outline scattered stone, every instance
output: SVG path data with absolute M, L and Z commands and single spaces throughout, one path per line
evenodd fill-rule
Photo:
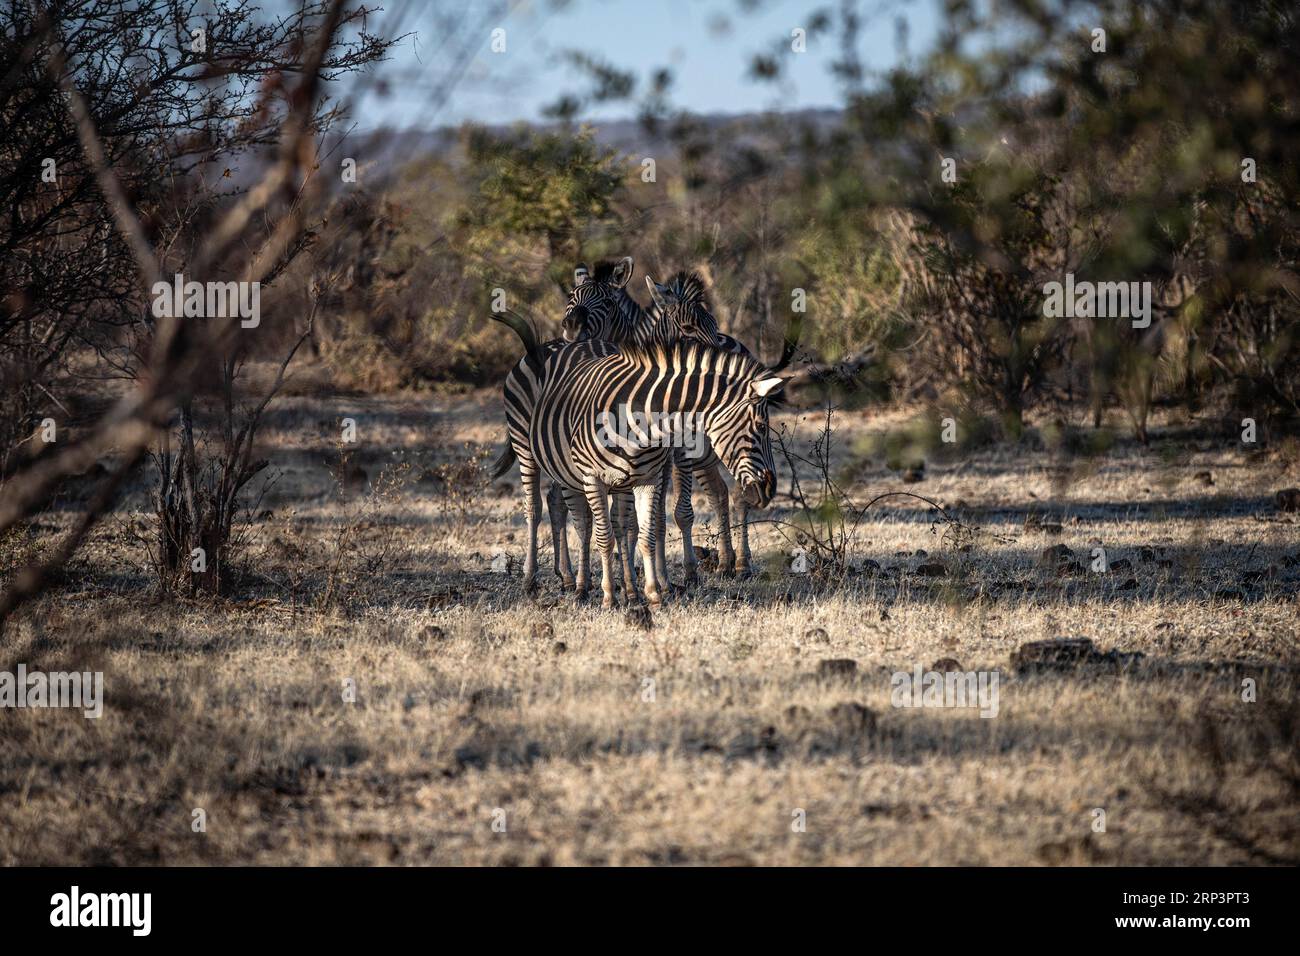
M 801 705 L 789 705 L 783 712 L 783 717 L 788 723 L 795 724 L 805 723 L 811 719 L 811 712 L 805 707 Z
M 936 562 L 930 562 L 919 565 L 916 569 L 916 574 L 920 576 L 934 578 L 943 577 L 947 575 L 947 569 L 942 563 Z
M 1275 499 L 1278 510 L 1285 512 L 1295 512 L 1300 511 L 1300 488 L 1290 488 L 1281 490 L 1276 493 Z
M 828 714 L 833 724 L 843 732 L 854 735 L 860 735 L 874 733 L 877 725 L 877 715 L 869 708 L 857 702 L 845 702 L 834 705 L 829 709 Z
M 1073 557 L 1073 551 L 1063 543 L 1046 548 L 1040 553 L 1039 565 L 1054 568 L 1070 562 Z
M 479 748 L 473 744 L 459 747 L 454 751 L 453 756 L 458 769 L 472 768 L 481 769 L 485 768 L 487 763 L 487 755 Z
M 1033 642 L 1023 645 L 1013 653 L 1011 661 L 1018 674 L 1071 671 L 1083 667 L 1101 668 L 1111 672 L 1118 672 L 1136 666 L 1145 656 L 1140 652 L 1124 652 L 1114 649 L 1103 653 L 1098 651 L 1089 638 L 1070 638 Z
M 847 677 L 855 674 L 858 666 L 856 661 L 852 659 L 824 659 L 819 662 L 817 676 L 822 678 L 841 677 Z
M 1100 655 L 1089 638 L 1065 638 L 1031 642 L 1022 645 L 1012 654 L 1011 662 L 1016 671 L 1021 674 L 1043 671 L 1070 670 Z

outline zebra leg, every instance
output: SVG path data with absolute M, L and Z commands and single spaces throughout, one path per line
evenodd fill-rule
M 526 553 L 523 569 L 523 585 L 525 593 L 533 594 L 536 590 L 536 571 L 538 551 L 538 531 L 541 505 L 539 476 L 531 460 L 527 461 L 520 458 L 521 481 L 525 498 L 525 513 L 527 529 Z
M 590 549 L 592 532 L 592 513 L 583 494 L 576 492 L 565 490 L 563 494 L 567 509 L 574 517 L 577 527 L 580 545 L 577 572 L 575 583 L 575 596 L 580 600 L 585 599 L 589 589 L 591 569 Z
M 563 492 L 558 484 L 552 483 L 547 496 L 548 512 L 552 535 L 555 574 L 561 583 L 561 588 L 567 590 L 573 588 L 575 583 L 569 551 L 567 533 L 568 511 Z
M 737 559 L 732 544 L 731 522 L 728 487 L 717 465 L 698 473 L 719 522 L 719 533 L 718 537 L 719 559 L 718 563 L 719 573 L 725 577 L 733 576 Z
M 683 585 L 687 587 L 698 584 L 698 561 L 693 544 L 692 534 L 694 518 L 692 499 L 693 485 L 693 475 L 691 470 L 674 461 L 673 468 L 673 481 L 675 488 L 675 501 L 674 516 L 681 536 L 683 551 Z
M 639 592 L 636 581 L 635 552 L 635 545 L 638 535 L 637 517 L 632 493 L 627 491 L 614 492 L 614 517 L 612 521 L 615 536 L 618 546 L 623 575 L 625 597 L 629 602 L 638 598 Z
M 671 479 L 673 466 L 671 462 L 666 462 L 662 481 L 656 486 L 661 488 L 657 511 L 658 516 L 653 539 L 655 572 L 659 585 L 665 595 L 671 595 L 675 590 L 668 572 L 666 553 L 666 498 Z
M 740 547 L 736 568 L 738 575 L 746 576 L 752 571 L 752 565 L 748 529 L 748 520 L 749 504 L 741 497 L 737 503 L 737 517 Z
M 616 607 L 613 578 L 613 544 L 607 498 L 607 485 L 594 475 L 586 475 L 584 482 L 584 493 L 591 512 L 595 538 L 595 547 L 600 554 L 602 566 L 602 589 L 603 593 L 602 606 L 608 608 Z
M 638 486 L 635 490 L 635 502 L 640 528 L 638 539 L 638 550 L 645 569 L 645 599 L 652 605 L 662 605 L 663 598 L 656 566 L 656 542 L 659 536 L 658 532 L 664 526 L 663 507 L 667 475 L 665 471 L 654 485 Z

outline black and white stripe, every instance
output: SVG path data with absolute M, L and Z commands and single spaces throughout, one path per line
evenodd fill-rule
M 582 492 L 591 511 L 596 547 L 602 558 L 604 606 L 614 603 L 612 564 L 613 545 L 607 493 L 633 491 L 639 527 L 637 547 L 645 568 L 646 598 L 656 604 L 663 594 L 654 552 L 668 467 L 675 449 L 660 444 L 610 443 L 602 423 L 631 409 L 647 415 L 680 414 L 694 416 L 714 453 L 732 473 L 750 504 L 761 507 L 771 500 L 776 484 L 768 424 L 768 403 L 783 381 L 752 358 L 698 342 L 616 348 L 608 343 L 591 341 L 567 346 L 551 352 L 544 362 L 541 393 L 529 429 L 529 451 L 538 468 L 569 492 Z M 637 593 L 629 555 L 624 548 L 625 592 L 630 596 Z M 580 565 L 577 587 L 581 592 L 587 577 Z

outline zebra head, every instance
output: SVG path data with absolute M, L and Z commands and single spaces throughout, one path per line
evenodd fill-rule
M 735 479 L 745 501 L 753 507 L 764 508 L 776 494 L 776 471 L 771 447 L 769 409 L 778 399 L 785 380 L 750 359 L 745 372 L 725 391 L 723 403 L 707 417 L 706 432 L 714 450 Z
M 660 285 L 647 274 L 646 282 L 658 314 L 657 319 L 660 334 L 669 340 L 693 340 L 720 346 L 718 324 L 709 307 L 704 285 L 700 276 L 683 272 L 676 273 L 666 284 Z
M 574 287 L 569 296 L 562 324 L 562 337 L 570 343 L 592 339 L 605 340 L 614 338 L 613 328 L 618 319 L 624 290 L 633 272 L 633 258 L 626 257 L 616 262 L 599 263 L 593 272 L 584 264 L 579 264 L 574 270 Z

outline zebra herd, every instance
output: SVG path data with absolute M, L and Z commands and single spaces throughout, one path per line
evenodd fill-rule
M 675 490 L 674 517 L 682 536 L 685 584 L 698 582 L 698 562 L 692 539 L 692 489 L 698 478 L 720 518 L 719 570 L 726 574 L 750 569 L 747 509 L 766 507 L 776 492 L 768 411 L 779 400 L 784 381 L 778 374 L 791 360 L 798 335 L 797 322 L 788 329 L 781 361 L 769 370 L 735 339 L 719 332 L 701 278 L 680 271 L 663 286 L 646 277 L 653 305 L 646 311 L 626 290 L 635 265 L 629 257 L 591 269 L 579 264 L 563 317 L 562 338 L 539 344 L 529 325 L 514 315 L 494 315 L 522 338 L 526 352 L 509 374 L 503 387 L 509 444 L 497 464 L 496 478 L 518 460 L 527 522 L 527 550 L 523 570 L 524 588 L 535 589 L 542 476 L 551 482 L 547 497 L 556 573 L 562 585 L 585 597 L 591 580 L 590 544 L 593 533 L 602 568 L 603 607 L 615 606 L 613 555 L 618 544 L 626 601 L 660 604 L 672 587 L 667 573 L 665 501 L 670 483 Z M 728 486 L 721 469 L 727 469 L 739 489 L 740 556 L 732 545 Z M 575 576 L 568 548 L 567 523 L 572 515 L 581 541 Z M 644 597 L 637 585 L 633 541 L 644 570 Z

